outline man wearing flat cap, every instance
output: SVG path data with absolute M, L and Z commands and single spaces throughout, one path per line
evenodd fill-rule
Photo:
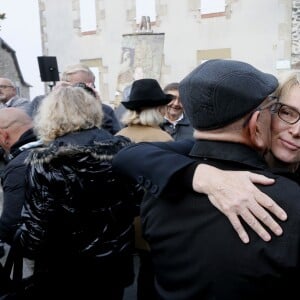
M 197 164 L 204 163 L 225 170 L 250 171 L 276 179 L 275 184 L 268 186 L 259 186 L 260 190 L 276 201 L 287 213 L 289 217 L 286 222 L 279 222 L 285 234 L 279 237 L 272 235 L 272 241 L 267 243 L 253 232 L 249 232 L 251 243 L 243 244 L 224 215 L 212 205 L 206 195 L 187 190 L 183 187 L 177 199 L 169 196 L 158 197 L 149 191 L 144 198 L 141 208 L 141 214 L 144 236 L 150 246 L 155 270 L 156 288 L 160 299 L 166 300 L 217 299 L 239 300 L 252 299 L 285 299 L 287 293 L 297 293 L 300 274 L 300 202 L 298 201 L 300 189 L 297 183 L 285 177 L 272 174 L 263 158 L 263 154 L 268 151 L 271 140 L 270 125 L 272 113 L 276 112 L 272 95 L 279 83 L 273 75 L 265 73 L 244 62 L 229 60 L 209 60 L 196 68 L 181 81 L 179 88 L 181 99 L 186 113 L 195 130 L 194 136 L 196 140 L 190 153 Z M 115 157 L 114 168 L 121 173 L 129 175 L 120 161 L 125 150 Z M 178 179 L 177 190 L 179 185 L 186 180 L 183 176 Z M 130 165 L 133 160 L 126 154 L 126 163 Z M 146 178 L 150 186 L 156 183 Z

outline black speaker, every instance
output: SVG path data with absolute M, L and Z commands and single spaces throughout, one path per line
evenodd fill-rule
M 40 73 L 41 81 L 46 82 L 48 82 L 53 81 L 51 82 L 59 81 L 59 75 L 57 61 L 55 56 L 39 56 L 38 59 L 39 69 Z

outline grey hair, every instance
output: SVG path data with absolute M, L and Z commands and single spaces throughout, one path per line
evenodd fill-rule
M 85 73 L 91 77 L 93 81 L 94 79 L 95 81 L 95 76 L 91 70 L 87 65 L 81 64 L 74 64 L 76 65 L 71 65 L 67 67 L 65 71 L 63 72 L 62 77 L 61 79 L 64 81 L 70 81 L 68 80 L 69 75 L 75 74 L 80 72 Z

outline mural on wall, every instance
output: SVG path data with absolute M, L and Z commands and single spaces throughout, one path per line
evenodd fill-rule
M 135 49 L 133 48 L 126 47 L 122 47 L 122 54 L 121 58 L 120 69 L 117 81 L 118 82 L 117 89 L 118 92 L 122 92 L 127 85 L 131 82 L 133 78 L 134 66 L 134 53 Z
M 162 62 L 163 58 L 164 38 L 164 33 L 136 33 L 134 34 L 129 34 L 123 35 L 122 46 L 122 51 L 120 65 L 120 69 L 117 81 L 116 95 L 115 104 L 117 105 L 127 97 L 130 91 L 130 87 L 133 81 L 142 78 L 152 78 L 160 80 Z

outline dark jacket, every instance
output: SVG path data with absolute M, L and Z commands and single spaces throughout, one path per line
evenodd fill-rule
M 275 200 L 287 213 L 289 217 L 286 222 L 279 222 L 283 229 L 284 234 L 279 237 L 272 235 L 272 241 L 267 243 L 257 236 L 254 232 L 250 231 L 250 243 L 246 245 L 242 243 L 227 218 L 212 205 L 206 195 L 184 190 L 184 196 L 177 199 L 168 197 L 158 198 L 148 194 L 142 203 L 141 213 L 144 235 L 150 246 L 156 272 L 156 286 L 161 299 L 183 300 L 210 299 L 234 300 L 247 299 L 282 299 L 286 297 L 287 291 L 297 293 L 300 276 L 300 204 L 298 200 L 300 193 L 300 188 L 298 184 L 285 177 L 274 174 L 267 170 L 267 165 L 255 151 L 243 145 L 223 142 L 197 141 L 190 154 L 199 163 L 204 162 L 222 169 L 237 170 L 247 170 L 275 178 L 275 184 L 270 186 L 257 186 L 265 193 Z
M 16 95 L 10 99 L 5 103 L 0 102 L 0 109 L 8 107 L 15 107 L 19 108 L 23 110 L 28 114 L 30 115 L 31 109 L 31 103 L 28 99 L 20 97 L 17 95 Z
M 110 106 L 103 103 L 102 105 L 104 114 L 103 119 L 102 128 L 109 131 L 110 133 L 114 135 L 115 134 L 121 129 L 121 125 L 119 121 L 116 116 L 114 111 Z
M 119 151 L 113 159 L 113 170 L 122 176 L 128 177 L 137 182 L 141 185 L 156 197 L 166 194 L 169 196 L 177 197 L 183 189 L 183 186 L 192 189 L 192 180 L 195 167 L 195 159 L 187 157 L 196 140 L 187 139 L 173 142 L 142 142 L 131 145 Z
M 36 142 L 36 137 L 34 134 L 32 129 L 28 129 L 12 147 L 10 153 L 10 159 L 4 169 L 1 177 L 3 192 L 3 207 L 0 219 L 0 239 L 10 244 L 14 234 L 21 220 L 21 212 L 25 199 L 25 174 L 26 166 L 25 161 L 32 148 L 39 145 L 31 142 Z M 27 147 L 22 148 L 25 144 Z
M 116 287 L 129 285 L 133 279 L 133 266 L 132 262 L 134 201 L 136 191 L 134 186 L 120 180 L 111 170 L 111 161 L 113 156 L 123 147 L 129 144 L 129 140 L 123 137 L 114 137 L 104 130 L 95 128 L 72 133 L 57 139 L 48 147 L 42 148 L 32 153 L 29 158 L 30 163 L 27 172 L 27 184 L 26 203 L 23 215 L 23 222 L 21 237 L 21 242 L 25 255 L 35 260 L 35 275 L 39 278 L 38 285 L 42 288 L 59 290 L 59 286 L 69 297 L 66 277 L 72 286 L 72 292 L 86 290 L 89 286 L 89 294 L 96 290 L 100 294 L 113 281 Z
M 193 139 L 193 134 L 194 130 L 188 119 L 184 114 L 183 117 L 175 126 L 170 122 L 166 119 L 165 118 L 162 124 L 161 123 L 161 128 L 172 136 L 174 140 L 179 141 L 177 140 L 188 139 Z

